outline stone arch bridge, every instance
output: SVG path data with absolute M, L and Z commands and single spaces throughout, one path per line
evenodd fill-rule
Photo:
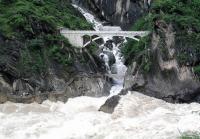
M 97 40 L 106 36 L 107 37 L 111 37 L 115 36 L 131 38 L 137 41 L 139 41 L 139 38 L 146 36 L 149 34 L 149 31 L 89 31 L 83 30 L 78 31 L 65 29 L 61 29 L 60 32 L 64 37 L 68 38 L 69 42 L 74 46 L 79 48 L 83 48 L 85 47 L 93 41 Z M 84 43 L 83 38 L 85 36 L 96 36 L 96 37 L 89 40 L 88 42 Z

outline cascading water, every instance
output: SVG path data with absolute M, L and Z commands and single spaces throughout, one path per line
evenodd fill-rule
M 146 96 L 136 92 L 123 96 L 113 114 L 108 114 L 98 111 L 99 107 L 106 101 L 107 97 L 98 98 L 84 97 L 86 96 L 69 99 L 66 104 L 60 102 L 54 103 L 55 102 L 46 101 L 42 104 L 17 104 L 8 102 L 4 104 L 0 105 L 0 139 L 75 139 L 176 139 L 181 133 L 188 132 L 196 132 L 200 131 L 200 104 L 195 103 L 189 104 L 170 104 L 160 100 Z M 105 48 L 104 51 L 110 51 L 114 54 L 116 61 L 114 65 L 113 65 L 117 72 L 114 76 L 115 84 L 111 90 L 112 95 L 117 94 L 122 89 L 123 79 L 126 69 L 126 68 L 123 64 L 123 58 L 120 53 L 119 47 L 113 44 L 113 49 L 111 50 Z M 102 24 L 96 20 L 91 14 L 87 13 L 82 9 L 79 8 L 89 21 L 95 22 L 95 29 L 99 29 L 98 25 L 102 27 Z M 111 70 L 109 74 L 113 74 Z M 107 40 L 106 35 L 104 40 Z M 111 69 L 114 67 L 108 67 Z
M 105 44 L 99 47 L 103 47 L 103 52 L 99 55 L 104 61 L 107 68 L 108 73 L 113 77 L 114 81 L 114 85 L 111 89 L 110 94 L 110 96 L 118 94 L 123 88 L 124 77 L 126 72 L 127 68 L 123 63 L 123 58 L 119 48 L 119 45 L 121 45 L 121 44 L 115 45 L 117 44 L 112 43 L 112 48 L 110 49 L 104 46 Z M 104 27 L 103 23 L 97 20 L 93 15 L 89 13 L 85 10 L 78 6 L 74 4 L 73 6 L 79 10 L 83 15 L 89 23 L 93 24 L 95 30 L 98 31 L 104 31 L 104 30 L 108 31 L 114 29 L 122 30 L 121 29 L 120 27 L 116 28 L 117 27 L 113 28 L 112 26 L 108 26 Z M 112 75 L 111 68 L 109 65 L 109 56 L 106 54 L 109 53 L 113 54 L 116 61 L 114 65 L 112 65 L 112 68 L 116 71 L 114 75 L 113 73 Z M 112 36 L 104 36 L 103 41 L 104 39 L 104 43 L 106 43 L 108 41 L 113 39 Z M 122 43 L 125 41 L 125 37 L 121 42 Z

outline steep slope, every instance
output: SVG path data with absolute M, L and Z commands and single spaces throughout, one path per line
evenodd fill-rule
M 59 34 L 59 27 L 66 27 L 70 29 L 92 29 L 91 25 L 87 23 L 80 13 L 71 6 L 70 1 L 66 0 L 6 0 L 1 0 L 0 3 L 0 104 L 6 101 L 23 102 L 27 103 L 35 101 L 40 102 L 46 99 L 66 101 L 69 97 L 73 97 L 82 95 L 101 96 L 109 92 L 109 83 L 104 79 L 103 74 L 105 70 L 103 68 L 103 62 L 96 57 L 89 53 L 90 49 L 88 48 L 81 50 L 72 48 L 68 41 Z M 96 63 L 93 64 L 95 58 Z M 95 64 L 97 67 L 92 66 Z
M 151 36 L 148 37 L 138 43 L 137 42 L 129 41 L 123 51 L 125 55 L 127 64 L 130 65 L 127 73 L 126 80 L 124 85 L 125 89 L 136 90 L 140 91 L 148 95 L 163 99 L 170 102 L 187 102 L 200 101 L 200 91 L 199 89 L 200 85 L 199 81 L 200 45 L 199 39 L 200 31 L 200 17 L 199 19 L 200 11 L 200 2 L 197 0 L 192 1 L 172 0 L 165 1 L 154 1 L 150 10 L 151 12 L 147 15 L 142 18 L 133 26 L 132 30 L 151 30 L 152 32 Z

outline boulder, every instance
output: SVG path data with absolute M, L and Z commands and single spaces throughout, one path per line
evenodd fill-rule
M 103 54 L 107 55 L 109 60 L 109 66 L 112 66 L 116 61 L 115 57 L 113 53 L 109 51 L 103 51 Z
M 119 95 L 115 95 L 115 96 L 110 97 L 112 98 L 107 99 L 105 103 L 100 107 L 99 111 L 101 111 L 107 113 L 113 113 L 115 108 L 118 104 L 120 99 L 120 96 Z

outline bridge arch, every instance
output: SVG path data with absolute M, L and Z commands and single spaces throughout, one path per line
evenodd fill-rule
M 90 35 L 84 35 L 83 38 L 84 40 L 83 47 L 85 47 L 92 43 L 97 43 L 97 44 L 99 43 L 95 41 L 102 39 L 103 41 L 103 38 L 102 37 L 97 35 L 93 35 L 89 36 Z M 86 38 L 85 39 L 85 37 L 86 37 Z

